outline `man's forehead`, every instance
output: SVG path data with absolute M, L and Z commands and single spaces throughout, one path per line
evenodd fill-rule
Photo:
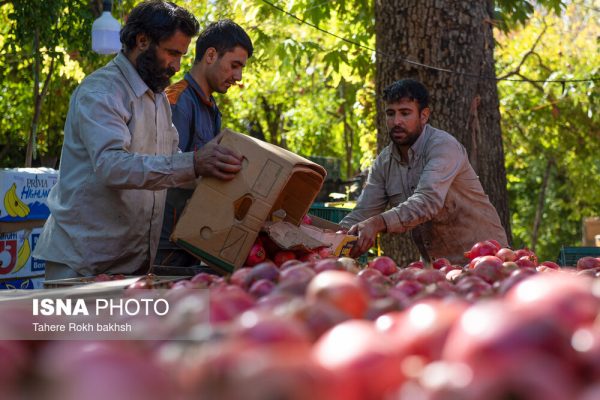
M 222 57 L 226 57 L 231 59 L 238 60 L 242 62 L 246 61 L 248 57 L 248 53 L 246 49 L 245 49 L 241 46 L 237 46 L 232 49 L 226 51 L 220 56 Z
M 413 98 L 404 97 L 400 99 L 399 100 L 389 101 L 385 103 L 385 108 L 387 109 L 398 108 L 403 109 L 403 108 L 407 109 L 418 108 L 419 105 L 417 101 Z
M 158 45 L 162 48 L 174 51 L 181 52 L 182 54 L 186 54 L 190 43 L 192 38 L 181 31 L 177 29 L 172 35 L 158 41 Z

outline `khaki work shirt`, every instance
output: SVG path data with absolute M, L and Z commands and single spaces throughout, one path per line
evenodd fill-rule
M 382 214 L 389 233 L 400 233 L 410 230 L 424 260 L 428 261 L 443 257 L 448 258 L 452 263 L 463 264 L 468 260 L 463 255 L 478 241 L 495 239 L 503 246 L 507 246 L 507 237 L 496 210 L 484 192 L 478 177 L 469 162 L 466 150 L 453 136 L 444 131 L 426 125 L 422 133 L 410 149 L 408 163 L 402 163 L 399 151 L 393 143 L 386 147 L 375 160 L 364 188 L 353 211 L 340 222 L 343 227 L 348 228 L 375 215 Z
M 127 274 L 151 266 L 157 249 L 164 209 L 166 188 L 193 184 L 195 180 L 193 153 L 178 153 L 178 134 L 171 121 L 171 110 L 165 94 L 152 92 L 123 53 L 119 53 L 112 61 L 86 78 L 72 94 L 64 131 L 64 137 L 58 181 L 49 194 L 48 203 L 51 213 L 38 240 L 34 253 L 35 257 L 65 264 L 85 276 L 106 272 Z

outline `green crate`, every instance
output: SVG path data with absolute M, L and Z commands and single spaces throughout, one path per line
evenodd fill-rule
M 309 210 L 309 214 L 313 215 L 326 220 L 333 222 L 337 224 L 348 214 L 353 210 L 347 208 L 329 207 L 323 206 L 323 203 L 313 203 Z
M 583 257 L 587 256 L 596 257 L 600 257 L 600 247 L 561 247 L 557 263 L 561 266 L 576 266 L 578 260 Z
M 368 254 L 366 253 L 362 255 L 356 260 L 360 263 L 361 266 L 366 266 L 366 265 L 368 262 Z

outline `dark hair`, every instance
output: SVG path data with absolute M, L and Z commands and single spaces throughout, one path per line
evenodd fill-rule
M 120 36 L 120 40 L 123 44 L 126 52 L 130 51 L 136 47 L 136 38 L 138 34 L 146 34 L 151 41 L 158 44 L 160 42 L 172 36 L 178 30 L 190 37 L 195 36 L 199 30 L 199 24 L 193 14 L 181 7 L 173 3 L 160 0 L 149 0 L 141 3 L 132 9 L 127 19 L 125 26 L 121 29 Z
M 421 111 L 422 110 L 428 107 L 430 97 L 427 88 L 419 81 L 410 78 L 399 80 L 386 87 L 383 92 L 383 100 L 388 103 L 397 102 L 404 98 L 418 102 Z
M 199 62 L 202 58 L 208 48 L 212 47 L 216 49 L 219 56 L 229 51 L 232 51 L 235 47 L 240 46 L 246 50 L 250 59 L 253 53 L 253 48 L 252 41 L 243 28 L 234 22 L 228 19 L 223 19 L 208 25 L 200 34 L 196 42 L 196 47 L 195 62 Z

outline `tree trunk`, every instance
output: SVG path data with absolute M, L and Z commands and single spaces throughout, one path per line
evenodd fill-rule
M 345 154 L 346 168 L 346 179 L 350 179 L 353 175 L 352 163 L 353 155 L 354 134 L 354 130 L 348 121 L 348 101 L 346 98 L 346 82 L 343 78 L 340 83 L 339 93 L 340 91 L 340 97 L 343 101 L 341 107 L 343 127 L 343 138 Z
M 535 214 L 533 227 L 532 231 L 531 246 L 531 250 L 535 253 L 538 238 L 539 228 L 540 227 L 542 218 L 546 195 L 546 192 L 550 178 L 551 167 L 554 165 L 554 160 L 550 158 L 547 162 L 538 197 L 538 201 Z
M 432 113 L 429 124 L 453 134 L 467 149 L 471 161 L 479 176 L 485 191 L 496 208 L 510 241 L 510 229 L 504 160 L 500 123 L 499 105 L 495 77 L 493 52 L 494 42 L 491 21 L 493 0 L 462 0 L 450 1 L 428 0 L 417 1 L 407 0 L 375 0 L 377 71 L 376 81 L 378 116 L 378 152 L 390 142 L 386 131 L 381 96 L 384 88 L 398 79 L 411 77 L 422 81 L 430 92 Z M 408 257 L 416 258 L 417 251 L 407 238 L 395 238 L 385 234 L 382 240 L 384 253 L 398 260 L 402 260 Z M 415 63 L 425 64 L 439 69 L 432 69 Z
M 267 129 L 269 133 L 270 137 L 270 143 L 274 144 L 281 147 L 286 148 L 285 141 L 282 134 L 283 131 L 282 104 L 272 105 L 268 101 L 267 97 L 263 96 L 261 98 L 261 104 L 264 111 L 267 125 Z
M 31 126 L 28 139 L 28 143 L 26 151 L 25 167 L 32 167 L 32 159 L 36 157 L 36 144 L 37 130 L 41 114 L 41 110 L 44 99 L 47 94 L 52 76 L 54 71 L 55 61 L 55 56 L 52 56 L 48 72 L 44 81 L 42 88 L 40 90 L 40 75 L 42 67 L 42 58 L 39 41 L 39 34 L 36 29 L 34 37 L 34 84 L 33 91 L 34 107 Z
M 39 46 L 39 33 L 36 28 L 34 35 L 34 41 L 33 45 L 34 55 L 34 67 L 33 65 L 34 82 L 33 91 L 34 107 L 31 125 L 28 140 L 28 144 L 26 150 L 25 167 L 31 167 L 35 149 L 37 129 L 37 124 L 39 117 L 39 113 L 38 111 L 40 106 L 39 97 L 40 66 L 41 62 L 41 58 Z

